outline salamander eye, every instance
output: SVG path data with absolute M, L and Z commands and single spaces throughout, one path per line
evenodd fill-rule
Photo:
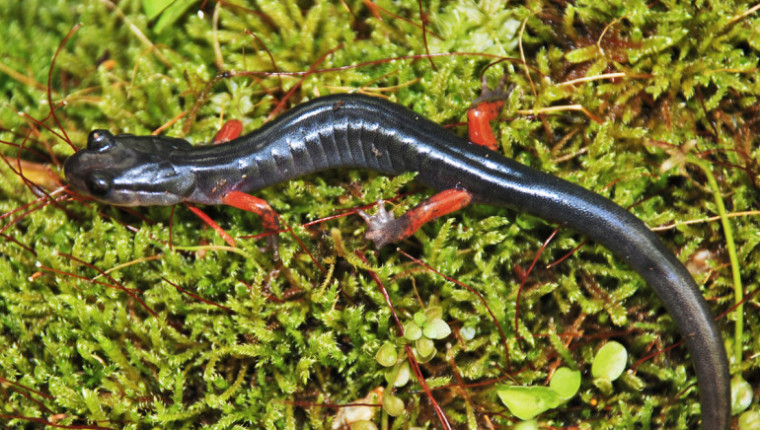
M 88 137 L 87 149 L 93 151 L 102 152 L 107 150 L 113 146 L 113 136 L 110 132 L 106 130 L 99 129 L 91 132 Z
M 112 185 L 112 180 L 111 176 L 104 172 L 95 171 L 89 174 L 86 179 L 86 185 L 90 194 L 96 197 L 104 197 L 110 192 Z

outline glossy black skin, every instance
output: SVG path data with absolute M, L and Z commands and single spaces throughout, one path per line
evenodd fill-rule
M 169 205 L 184 201 L 207 204 L 220 204 L 222 196 L 233 190 L 250 192 L 306 174 L 332 168 L 366 168 L 393 175 L 411 171 L 417 172 L 416 180 L 435 189 L 464 188 L 473 194 L 475 201 L 515 209 L 574 229 L 606 247 L 629 264 L 654 288 L 684 336 L 695 365 L 702 405 L 703 430 L 728 429 L 730 402 L 728 362 L 721 338 L 712 316 L 691 275 L 662 242 L 643 222 L 610 200 L 564 180 L 535 170 L 460 137 L 404 107 L 376 98 L 358 95 L 336 95 L 316 99 L 293 109 L 256 131 L 221 145 L 192 147 L 185 141 L 162 137 L 114 136 L 103 130 L 92 132 L 87 148 L 68 159 L 65 165 L 65 175 L 71 187 L 105 202 L 120 205 Z

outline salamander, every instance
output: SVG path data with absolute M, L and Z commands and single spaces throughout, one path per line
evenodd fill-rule
M 250 192 L 306 174 L 334 168 L 366 168 L 390 175 L 416 171 L 416 181 L 438 190 L 457 190 L 465 192 L 473 202 L 501 206 L 524 212 L 574 229 L 610 250 L 639 273 L 656 292 L 684 337 L 696 371 L 702 410 L 702 428 L 706 430 L 728 430 L 730 422 L 730 402 L 728 362 L 721 337 L 712 315 L 694 280 L 684 266 L 655 234 L 639 219 L 610 200 L 572 183 L 521 164 L 489 149 L 476 145 L 405 107 L 374 97 L 344 94 L 318 98 L 293 108 L 254 132 L 215 146 L 192 146 L 186 140 L 157 136 L 114 135 L 104 129 L 91 132 L 86 148 L 69 157 L 64 166 L 67 182 L 74 190 L 107 203 L 121 206 L 168 205 L 184 202 L 214 205 L 228 203 L 228 196 Z M 381 222 L 377 228 L 383 232 L 400 229 L 397 224 Z M 380 241 L 380 245 L 406 235 L 393 233 Z

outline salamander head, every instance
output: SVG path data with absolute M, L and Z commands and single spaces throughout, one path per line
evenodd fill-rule
M 64 164 L 65 175 L 69 184 L 75 191 L 113 205 L 126 206 L 169 205 L 181 202 L 190 195 L 195 185 L 195 176 L 189 168 L 180 169 L 171 161 L 173 154 L 191 149 L 191 145 L 184 140 L 153 136 L 138 136 L 123 134 L 115 136 L 105 130 L 95 130 L 90 133 L 86 149 L 80 151 L 70 157 Z

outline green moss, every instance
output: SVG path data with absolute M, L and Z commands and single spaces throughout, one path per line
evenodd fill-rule
M 0 417 L 6 426 L 29 426 L 32 419 L 58 420 L 57 424 L 136 428 L 194 428 L 325 428 L 338 410 L 324 405 L 358 401 L 386 381 L 374 357 L 381 344 L 399 337 L 383 296 L 367 271 L 371 267 L 384 282 L 403 321 L 425 306 L 439 306 L 456 336 L 436 343 L 439 355 L 422 368 L 451 421 L 474 427 L 488 419 L 506 426 L 493 384 L 475 384 L 509 377 L 521 385 L 542 385 L 559 355 L 586 372 L 601 341 L 629 327 L 633 330 L 614 337 L 630 351 L 629 364 L 682 338 L 652 292 L 631 270 L 598 245 L 588 244 L 562 263 L 547 268 L 584 239 L 563 228 L 541 255 L 521 297 L 519 341 L 514 334 L 519 269 L 526 269 L 554 227 L 532 217 L 487 206 L 475 206 L 432 223 L 400 246 L 441 271 L 479 290 L 507 335 L 509 363 L 498 331 L 485 306 L 472 293 L 412 263 L 392 248 L 373 255 L 363 237 L 363 221 L 351 215 L 305 229 L 300 224 L 408 191 L 415 192 L 395 202 L 397 214 L 426 197 L 408 174 L 393 179 L 364 172 L 331 172 L 295 180 L 261 192 L 305 244 L 318 265 L 290 234 L 280 234 L 281 266 L 262 248 L 263 240 L 239 239 L 236 253 L 184 207 L 170 208 L 140 208 L 136 214 L 96 204 L 66 200 L 26 214 L 23 206 L 38 199 L 20 180 L 12 161 L 16 156 L 61 174 L 59 162 L 73 152 L 50 117 L 45 88 L 52 56 L 73 24 L 83 24 L 60 51 L 50 82 L 58 119 L 78 148 L 93 128 L 144 134 L 166 125 L 165 134 L 202 142 L 210 139 L 226 118 L 240 118 L 248 132 L 260 126 L 289 90 L 295 88 L 287 107 L 319 95 L 358 90 L 391 98 L 443 124 L 461 123 L 480 91 L 481 75 L 493 58 L 475 53 L 509 57 L 484 73 L 491 87 L 505 74 L 514 87 L 497 130 L 502 151 L 524 163 L 579 183 L 628 207 L 652 227 L 678 223 L 660 234 L 699 270 L 696 277 L 717 314 L 733 304 L 733 284 L 720 221 L 684 224 L 719 212 L 702 171 L 685 162 L 684 150 L 711 168 L 729 214 L 757 209 L 759 163 L 757 85 L 760 15 L 739 16 L 751 6 L 733 2 L 663 3 L 578 1 L 566 6 L 538 2 L 506 9 L 501 1 L 427 3 L 429 52 L 462 52 L 471 54 L 392 61 L 302 76 L 213 77 L 224 71 L 256 71 L 325 69 L 425 53 L 417 1 L 379 1 L 381 21 L 361 2 L 235 2 L 218 8 L 218 32 L 213 32 L 214 1 L 198 14 L 199 3 L 158 34 L 137 0 L 119 2 L 120 13 L 100 1 L 40 1 L 0 2 L 0 78 L 0 139 L 26 147 L 0 146 L 11 167 L 0 162 L 0 212 L 4 213 L 0 243 Z M 665 428 L 694 428 L 699 418 L 698 395 L 686 350 L 677 348 L 639 365 L 636 375 L 648 389 L 615 381 L 611 395 L 601 393 L 585 378 L 579 400 L 538 417 L 542 426 L 645 427 L 650 420 Z M 748 294 L 756 289 L 760 226 L 756 215 L 729 217 Z M 756 386 L 760 344 L 750 335 L 760 330 L 757 313 L 748 312 L 733 368 Z M 417 383 L 394 390 L 405 403 L 409 416 L 389 421 L 391 428 L 438 424 L 433 411 Z M 203 208 L 235 238 L 261 232 L 260 220 L 233 208 Z M 602 124 L 574 109 L 534 116 L 549 106 L 584 105 Z M 457 382 L 449 357 L 466 383 L 470 401 L 448 386 Z M 626 76 L 560 86 L 563 81 L 617 72 Z M 728 342 L 734 342 L 732 316 L 719 322 Z M 522 45 L 531 80 L 520 62 L 518 41 L 523 20 Z M 365 265 L 353 253 L 358 250 L 370 259 Z M 752 296 L 746 309 L 757 309 L 758 299 Z

